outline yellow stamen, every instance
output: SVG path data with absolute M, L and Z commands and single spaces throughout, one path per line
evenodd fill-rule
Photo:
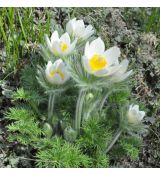
M 59 74 L 59 75 L 63 81 L 64 79 L 64 74 L 59 70 L 52 70 L 49 74 L 50 77 L 52 78 L 55 74 Z
M 68 50 L 68 45 L 64 42 L 63 41 L 60 45 L 61 50 L 62 52 L 66 51 L 67 48 Z
M 89 59 L 89 64 L 93 72 L 96 71 L 103 69 L 104 67 L 108 65 L 108 63 L 105 57 L 98 54 L 94 54 L 90 60 Z

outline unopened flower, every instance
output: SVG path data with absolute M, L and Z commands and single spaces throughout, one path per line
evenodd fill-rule
M 78 39 L 82 39 L 85 40 L 89 38 L 94 32 L 92 25 L 85 26 L 84 21 L 82 20 L 76 20 L 76 18 L 74 18 L 68 22 L 66 26 L 66 30 L 69 34 L 74 36 L 78 38 Z
M 120 50 L 119 48 L 115 46 L 105 51 L 105 47 L 104 42 L 100 39 L 102 38 L 97 38 L 89 44 L 89 42 L 86 43 L 84 56 L 83 56 L 82 60 L 85 70 L 89 73 L 99 77 L 103 77 L 106 76 L 111 75 L 118 71 L 120 67 L 120 65 L 118 61 L 118 57 L 120 56 Z
M 43 128 L 44 133 L 46 137 L 51 138 L 53 133 L 53 130 L 50 124 L 48 123 L 44 123 Z
M 64 133 L 64 137 L 67 141 L 72 142 L 74 142 L 76 140 L 77 134 L 77 133 L 72 127 L 68 126 L 69 127 L 65 128 Z
M 49 61 L 46 67 L 46 68 L 45 72 L 47 80 L 52 84 L 57 84 L 57 85 L 65 83 L 69 78 L 70 77 L 66 69 L 64 62 L 63 63 L 62 59 L 60 59 L 56 60 L 53 64 L 51 63 L 53 62 Z
M 129 109 L 127 113 L 128 122 L 134 124 L 140 123 L 140 122 L 143 118 L 145 116 L 145 112 L 144 111 L 140 111 L 139 108 L 139 106 L 137 105 L 132 105 L 134 104 L 130 105 Z
M 68 33 L 63 34 L 59 39 L 59 36 L 57 31 L 53 32 L 53 33 L 51 37 L 51 41 L 48 37 L 49 36 L 46 36 L 46 40 L 48 47 L 52 53 L 56 56 L 65 56 L 71 53 L 75 48 L 77 41 L 77 39 L 76 39 L 71 43 L 70 37 Z
M 87 94 L 86 95 L 86 101 L 88 101 L 94 98 L 94 97 L 93 93 L 89 93 Z
M 113 74 L 112 81 L 115 82 L 120 82 L 126 79 L 132 74 L 132 70 L 131 70 L 127 72 L 126 72 L 128 67 L 129 61 L 126 59 L 124 60 L 120 63 L 120 67 L 118 71 L 117 72 Z

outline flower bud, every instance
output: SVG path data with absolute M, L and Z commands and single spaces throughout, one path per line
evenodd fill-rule
M 75 141 L 77 136 L 77 132 L 69 126 L 70 127 L 65 128 L 64 133 L 64 137 L 67 141 L 72 142 L 74 142 Z
M 47 138 L 51 138 L 52 134 L 53 134 L 53 130 L 50 124 L 48 123 L 44 123 L 43 128 L 44 133 Z
M 134 104 L 130 105 L 129 109 L 127 113 L 128 122 L 133 124 L 137 124 L 141 122 L 141 121 L 145 115 L 145 112 L 144 111 L 140 111 L 139 108 L 139 106 L 137 105 L 132 105 Z
M 94 95 L 92 93 L 88 93 L 86 96 L 86 100 L 88 101 L 94 98 Z
M 93 35 L 94 31 L 92 26 L 91 25 L 85 26 L 84 21 L 82 20 L 76 20 L 76 18 L 74 18 L 68 22 L 66 26 L 66 30 L 69 34 L 74 36 L 78 38 L 79 39 L 86 40 L 91 36 Z

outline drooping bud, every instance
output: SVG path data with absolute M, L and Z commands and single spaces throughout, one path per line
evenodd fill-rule
M 136 124 L 140 123 L 144 116 L 145 116 L 145 112 L 144 111 L 140 111 L 139 108 L 139 106 L 138 105 L 130 105 L 129 109 L 127 113 L 128 122 L 132 124 Z
M 64 133 L 64 137 L 67 141 L 72 142 L 74 142 L 75 141 L 77 136 L 77 132 L 71 127 L 70 126 L 66 128 L 65 127 Z
M 95 96 L 91 93 L 88 93 L 86 96 L 86 100 L 88 101 L 93 99 L 94 97 Z
M 43 128 L 44 133 L 47 138 L 51 138 L 53 133 L 53 130 L 50 124 L 48 123 L 44 123 Z

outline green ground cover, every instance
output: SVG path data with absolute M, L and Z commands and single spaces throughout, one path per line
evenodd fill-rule
M 67 156 L 72 152 L 74 153 L 75 167 L 103 167 L 107 166 L 114 167 L 160 167 L 160 77 L 160 8 L 0 8 L 0 167 L 33 167 L 37 166 L 42 167 L 52 166 L 59 167 L 72 167 L 72 161 L 68 161 Z M 98 153 L 99 157 L 92 157 L 93 165 L 90 165 L 90 159 L 86 156 L 80 154 L 79 147 L 71 147 L 69 143 L 65 145 L 62 149 L 66 154 L 60 162 L 35 162 L 36 149 L 31 149 L 31 145 L 25 145 L 25 137 L 23 145 L 15 141 L 7 141 L 11 134 L 7 128 L 12 123 L 6 117 L 6 113 L 10 107 L 17 105 L 17 98 L 23 101 L 24 99 L 28 102 L 32 101 L 29 95 L 22 90 L 17 92 L 13 98 L 13 94 L 18 88 L 22 87 L 28 90 L 31 88 L 39 89 L 39 85 L 32 80 L 32 76 L 36 74 L 36 64 L 42 64 L 43 59 L 40 50 L 40 44 L 44 44 L 44 34 L 50 34 L 54 29 L 55 24 L 64 28 L 67 21 L 74 17 L 84 20 L 86 24 L 92 24 L 96 30 L 95 36 L 101 36 L 105 42 L 106 47 L 113 45 L 118 45 L 121 49 L 123 58 L 127 57 L 130 62 L 130 68 L 134 70 L 134 74 L 131 79 L 132 93 L 132 98 L 139 101 L 147 112 L 145 119 L 145 123 L 149 127 L 148 132 L 143 135 L 144 145 L 140 148 L 140 152 L 129 144 L 124 144 L 124 140 L 120 141 L 127 154 L 123 157 L 115 157 L 114 152 L 110 155 L 110 159 Z M 67 109 L 67 114 L 63 110 L 70 102 L 74 103 L 75 99 L 74 92 L 69 90 L 68 94 L 71 94 L 72 99 L 68 96 L 64 100 L 61 113 L 66 117 L 74 111 Z M 55 150 L 65 143 L 62 139 L 56 138 L 52 142 L 44 143 L 40 146 L 55 144 Z M 86 137 L 79 140 L 79 144 L 86 146 L 88 142 L 87 138 L 90 137 L 89 133 L 90 123 L 88 123 L 86 131 Z M 41 160 L 45 160 L 47 153 L 45 150 L 36 156 Z M 91 121 L 91 123 L 98 124 L 93 127 L 98 131 L 97 126 L 101 125 L 101 121 Z M 21 112 L 24 117 L 22 120 L 25 120 L 26 111 L 17 111 L 16 117 Z M 40 134 L 35 124 L 35 136 Z M 50 149 L 50 153 L 57 157 L 58 151 L 53 153 Z M 44 100 L 38 97 L 32 92 L 40 102 Z M 66 165 L 63 165 L 62 160 L 67 161 Z M 28 122 L 28 126 L 32 123 L 32 119 Z M 28 76 L 24 77 L 26 71 Z M 84 160 L 80 163 L 78 159 Z M 35 115 L 29 114 L 33 117 Z

